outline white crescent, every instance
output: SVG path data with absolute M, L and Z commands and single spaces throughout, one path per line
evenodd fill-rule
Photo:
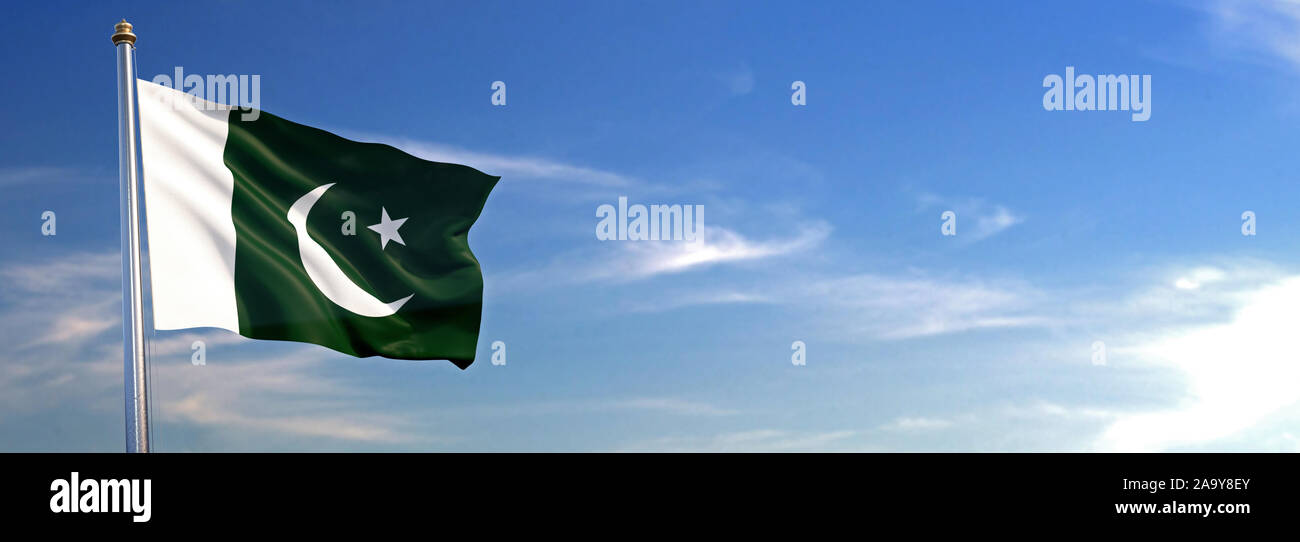
M 290 208 L 287 214 L 288 221 L 296 230 L 301 260 L 308 276 L 316 286 L 330 301 L 351 312 L 368 317 L 382 317 L 392 315 L 410 299 L 414 294 L 389 303 L 384 303 L 354 283 L 338 266 L 325 249 L 312 239 L 308 233 L 306 222 L 310 210 L 319 199 L 334 183 L 329 183 L 318 187 L 299 198 Z

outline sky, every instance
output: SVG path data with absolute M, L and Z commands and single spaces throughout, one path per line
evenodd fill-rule
M 5 63 L 18 80 L 0 88 L 0 190 L 0 451 L 119 451 L 124 450 L 115 60 L 109 34 L 123 16 L 135 25 L 139 74 L 259 74 L 261 110 L 354 139 L 386 142 L 423 158 L 465 164 L 502 178 L 468 238 L 486 279 L 477 361 L 464 372 L 445 362 L 355 358 L 310 344 L 255 341 L 216 328 L 150 333 L 154 448 L 168 451 L 1300 451 L 1300 256 L 1300 153 L 1300 1 L 1092 2 L 525 2 L 25 3 L 11 8 Z M 1054 111 L 1043 108 L 1045 76 L 1081 73 L 1150 75 L 1150 119 L 1135 123 L 1127 111 Z M 621 197 L 632 203 L 703 205 L 703 241 L 600 241 L 595 210 Z M 42 235 L 45 210 L 56 213 L 56 235 Z M 491 364 L 493 341 L 505 344 L 505 365 Z M 506 83 L 506 104 L 492 104 L 494 81 Z M 204 341 L 206 364 L 192 364 L 191 345 Z M 792 104 L 793 82 L 805 83 L 805 105 Z M 956 235 L 942 234 L 946 211 L 956 215 Z M 792 363 L 795 342 L 804 344 L 804 365 Z

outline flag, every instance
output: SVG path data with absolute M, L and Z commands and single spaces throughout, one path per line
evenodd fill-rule
M 216 104 L 140 79 L 138 96 L 149 265 L 155 329 L 223 328 L 251 338 L 315 343 L 356 357 L 379 356 L 401 359 L 447 359 L 464 369 L 474 360 L 481 318 L 483 281 L 479 264 L 468 244 L 468 234 L 498 178 L 463 165 L 425 161 L 387 145 L 356 142 L 264 112 Z

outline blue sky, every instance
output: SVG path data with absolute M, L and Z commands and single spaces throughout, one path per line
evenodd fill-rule
M 311 345 L 251 341 L 217 329 L 157 333 L 153 341 L 154 433 L 158 450 L 830 450 L 835 451 L 1298 450 L 1300 441 L 1300 341 L 1287 325 L 1300 319 L 1297 123 L 1300 119 L 1300 5 L 1295 2 L 1099 2 L 1073 6 L 1060 2 L 700 3 L 367 3 L 363 5 L 290 3 L 34 5 L 14 7 L 6 63 L 17 80 L 4 88 L 0 153 L 0 340 L 0 450 L 122 450 L 115 64 L 108 36 L 121 16 L 136 24 L 139 73 L 260 74 L 262 110 L 356 139 L 389 142 L 423 157 L 467 164 L 503 177 L 469 239 L 487 279 L 479 361 L 463 373 L 448 363 L 353 358 Z M 621 196 L 635 203 L 704 205 L 707 230 L 704 244 L 601 242 L 594 237 L 596 207 Z M 1042 80 L 1071 66 L 1088 74 L 1151 74 L 1151 120 L 1132 123 L 1127 112 L 1045 111 Z M 958 215 L 958 235 L 940 235 L 942 211 Z M 191 366 L 189 344 L 207 343 L 207 365 Z M 44 210 L 57 212 L 57 236 L 40 235 Z M 791 105 L 791 82 L 807 84 L 807 106 Z M 507 83 L 507 106 L 493 107 L 490 84 Z M 487 361 L 496 339 L 507 344 L 506 366 Z M 807 365 L 790 363 L 793 341 L 807 344 Z M 1257 235 L 1243 237 L 1241 214 L 1257 216 Z M 1096 341 L 1105 343 L 1106 363 L 1092 363 Z

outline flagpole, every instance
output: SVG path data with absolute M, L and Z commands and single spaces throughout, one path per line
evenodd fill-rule
M 132 31 L 132 25 L 124 20 L 116 24 L 112 40 L 116 48 L 118 85 L 119 155 L 121 240 L 122 258 L 125 417 L 126 421 L 126 451 L 144 453 L 150 451 L 147 377 L 142 302 L 142 286 L 139 236 L 136 119 L 136 74 L 134 52 L 135 35 Z

